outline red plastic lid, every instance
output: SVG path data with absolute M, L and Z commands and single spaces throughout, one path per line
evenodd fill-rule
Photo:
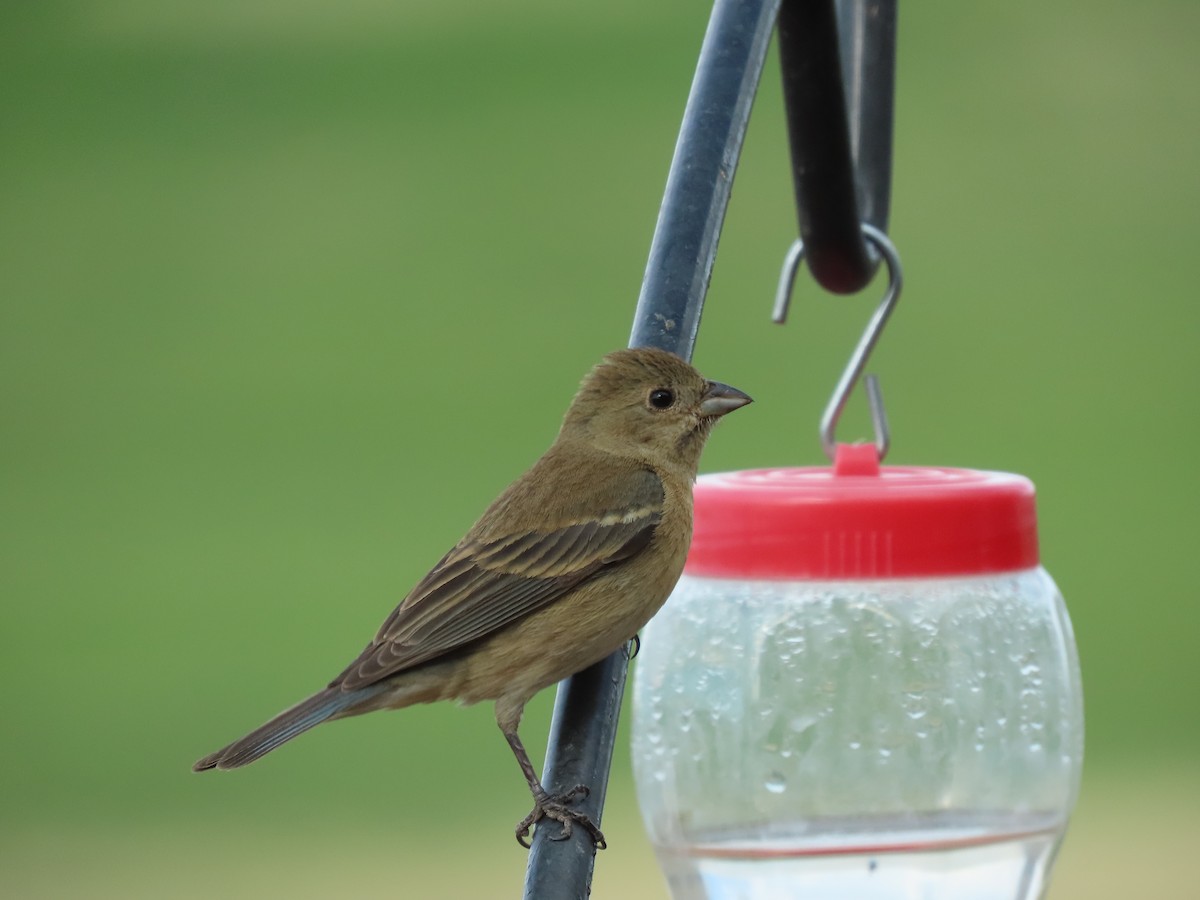
M 949 468 L 880 466 L 873 446 L 840 444 L 834 468 L 778 468 L 705 475 L 696 482 L 694 534 L 685 570 L 688 574 L 711 577 L 771 579 L 858 579 L 985 574 L 1029 569 L 1039 564 L 1034 487 L 1028 479 L 1014 474 Z

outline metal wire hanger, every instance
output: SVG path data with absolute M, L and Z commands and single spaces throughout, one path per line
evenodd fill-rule
M 902 269 L 897 251 L 886 235 L 872 225 L 863 223 L 861 227 L 864 235 L 884 259 L 888 272 L 888 285 L 883 297 L 873 313 L 838 382 L 821 418 L 819 429 L 822 450 L 832 462 L 836 453 L 836 427 L 854 388 L 862 376 L 868 360 L 900 296 L 902 285 Z M 797 275 L 804 256 L 804 242 L 797 238 L 785 257 L 774 301 L 773 320 L 776 324 L 785 324 Z M 873 426 L 876 452 L 881 462 L 890 448 L 890 433 L 878 377 L 870 373 L 865 379 Z

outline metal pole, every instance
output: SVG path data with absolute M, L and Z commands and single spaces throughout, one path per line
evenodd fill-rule
M 779 0 L 717 0 L 709 23 L 675 151 L 634 318 L 630 346 L 657 346 L 690 360 L 721 229 L 746 128 L 779 7 Z
M 890 193 L 896 12 L 897 0 L 784 0 L 779 15 L 779 47 L 800 234 L 810 271 L 821 286 L 834 293 L 852 293 L 864 288 L 873 276 L 878 260 L 864 239 L 861 228 L 863 220 L 886 233 Z
M 852 157 L 854 162 L 860 220 L 886 234 L 889 220 L 893 145 L 897 12 L 898 0 L 837 0 L 838 25 Z
M 674 154 L 634 320 L 630 346 L 657 346 L 690 360 L 746 126 L 781 0 L 715 0 Z M 559 685 L 542 782 L 550 793 L 564 792 L 579 784 L 587 784 L 592 793 L 578 806 L 599 824 L 604 800 L 628 662 L 627 648 Z M 536 829 L 527 869 L 524 896 L 530 900 L 584 899 L 589 895 L 595 848 L 585 830 L 577 827 L 569 840 L 556 841 L 554 829 Z

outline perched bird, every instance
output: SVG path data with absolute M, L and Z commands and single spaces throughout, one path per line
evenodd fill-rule
M 577 822 L 603 847 L 600 829 L 569 804 L 584 789 L 553 797 L 544 790 L 517 733 L 524 705 L 540 690 L 608 656 L 630 640 L 662 605 L 682 571 L 692 532 L 692 486 L 705 440 L 720 417 L 752 401 L 740 390 L 703 378 L 690 364 L 663 350 L 644 348 L 613 352 L 587 375 L 568 410 L 552 447 L 522 476 L 507 488 L 463 537 L 409 593 L 358 657 L 324 688 L 228 746 L 197 761 L 194 771 L 243 767 L 322 721 L 451 698 L 465 704 L 494 699 L 496 720 L 517 759 L 534 798 L 534 809 L 517 827 L 517 839 L 526 847 L 530 827 L 544 818 L 559 821 L 565 838 Z

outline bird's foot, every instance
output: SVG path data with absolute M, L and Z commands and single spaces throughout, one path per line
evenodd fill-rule
M 586 798 L 590 792 L 586 785 L 578 785 L 564 794 L 551 796 L 544 793 L 540 796 L 535 795 L 535 804 L 533 810 L 517 825 L 515 833 L 517 841 L 527 849 L 531 846 L 529 840 L 531 827 L 545 819 L 557 821 L 562 825 L 561 834 L 549 838 L 557 841 L 569 839 L 572 834 L 574 825 L 578 824 L 586 830 L 592 839 L 597 849 L 606 849 L 606 842 L 603 834 L 587 815 L 569 806 L 574 800 Z

